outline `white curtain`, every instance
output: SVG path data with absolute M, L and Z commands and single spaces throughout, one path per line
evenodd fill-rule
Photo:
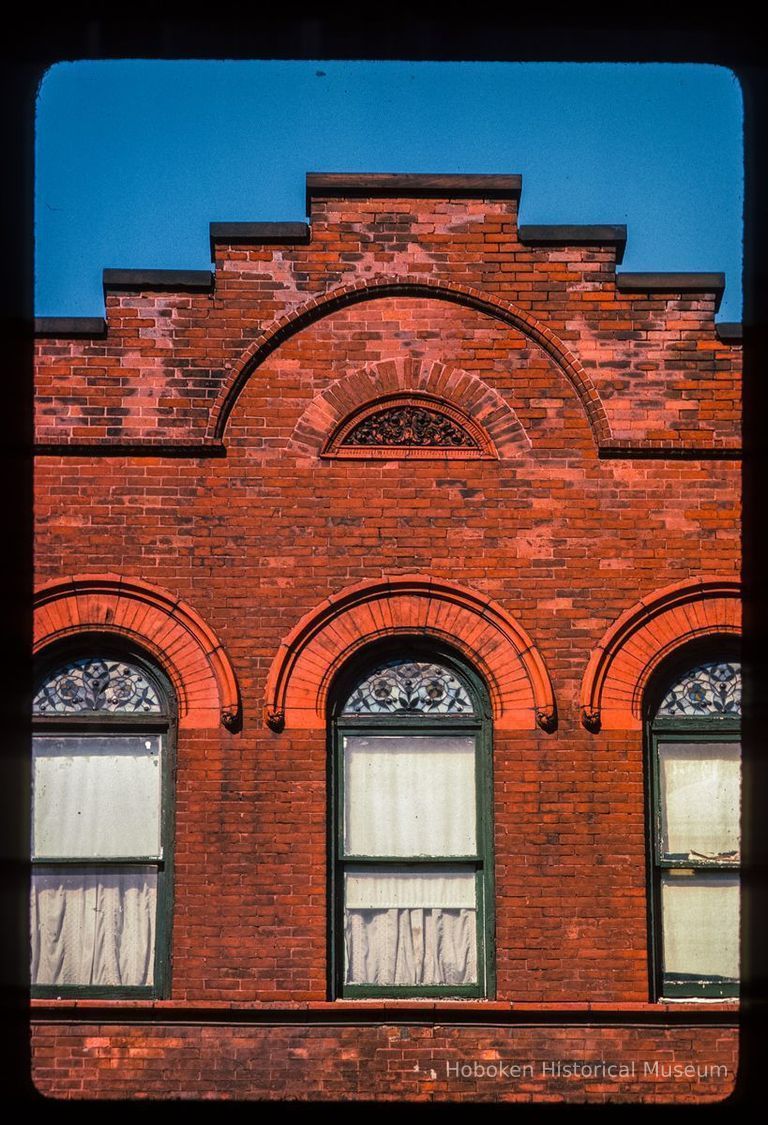
M 739 877 L 735 874 L 718 873 L 710 875 L 684 876 L 667 875 L 662 877 L 663 946 L 665 972 L 722 976 L 737 979 L 739 975 Z
M 36 736 L 33 746 L 34 814 L 33 821 L 33 855 L 37 858 L 158 857 L 160 841 L 161 735 L 125 735 Z
M 345 946 L 347 983 L 382 985 L 460 985 L 477 983 L 475 875 L 470 871 L 428 871 L 357 871 L 346 875 Z
M 345 852 L 351 855 L 380 856 L 454 856 L 475 854 L 476 848 L 475 738 L 471 736 L 347 736 L 345 740 Z
M 38 985 L 115 985 L 132 986 L 153 984 L 157 887 L 157 872 L 149 869 L 118 871 L 95 869 L 89 872 L 35 873 L 32 880 L 31 911 L 32 983 Z
M 347 912 L 345 932 L 347 971 L 347 983 L 382 985 L 460 985 L 477 983 L 475 926 L 476 916 L 474 911 L 437 909 L 392 909 L 378 911 L 355 910 Z
M 740 745 L 732 743 L 660 743 L 659 750 L 661 780 L 664 846 L 667 854 L 688 854 L 693 851 L 702 858 L 740 852 Z

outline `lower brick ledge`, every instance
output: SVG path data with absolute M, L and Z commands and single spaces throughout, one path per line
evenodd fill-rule
M 30 1019 L 75 1019 L 79 1022 L 102 1015 L 113 1021 L 116 1016 L 123 1016 L 127 1022 L 143 1016 L 165 1017 L 169 1022 L 179 1019 L 247 1018 L 260 1019 L 293 1017 L 297 1023 L 304 1017 L 311 1023 L 314 1018 L 368 1016 L 378 1013 L 383 1017 L 429 1015 L 470 1021 L 479 1017 L 538 1017 L 542 1019 L 584 1017 L 601 1017 L 612 1022 L 635 1017 L 658 1018 L 665 1015 L 674 1017 L 695 1016 L 707 1021 L 713 1018 L 720 1022 L 737 1024 L 740 1008 L 737 1002 L 716 1001 L 616 1002 L 526 1002 L 469 1000 L 455 1001 L 406 1000 L 272 1001 L 174 1000 L 60 999 L 35 998 L 30 1001 Z

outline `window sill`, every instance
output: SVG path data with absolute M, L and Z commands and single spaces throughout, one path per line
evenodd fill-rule
M 660 999 L 658 1003 L 665 1006 L 677 1006 L 681 1004 L 694 1005 L 729 1005 L 735 1007 L 738 1011 L 739 1005 L 739 1001 L 733 998 L 726 998 L 714 996 L 710 997 L 703 996 L 701 997 L 664 997 Z

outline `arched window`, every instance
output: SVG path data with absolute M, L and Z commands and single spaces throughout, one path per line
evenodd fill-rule
M 722 646 L 718 651 L 677 660 L 655 684 L 649 708 L 651 842 L 653 879 L 653 937 L 656 997 L 726 997 L 738 995 L 739 967 L 739 901 L 741 748 L 740 743 L 741 671 L 737 653 Z
M 31 924 L 31 971 L 33 994 L 45 996 L 124 996 L 163 995 L 168 983 L 169 915 L 171 844 L 171 767 L 174 706 L 172 691 L 162 675 L 138 656 L 118 652 L 104 644 L 82 656 L 64 655 L 48 660 L 38 676 L 34 702 Z
M 402 646 L 382 652 L 338 685 L 333 718 L 334 766 L 334 855 L 332 879 L 335 994 L 339 996 L 488 996 L 493 994 L 491 787 L 491 746 L 488 702 L 483 684 L 448 653 Z

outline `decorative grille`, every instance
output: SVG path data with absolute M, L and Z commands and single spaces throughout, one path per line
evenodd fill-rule
M 396 713 L 473 714 L 473 706 L 466 689 L 449 669 L 434 663 L 397 659 L 381 666 L 360 683 L 348 699 L 344 709 L 345 714 L 392 714 Z
M 160 713 L 161 705 L 157 693 L 139 668 L 123 661 L 100 658 L 86 658 L 68 662 L 49 675 L 35 696 L 33 703 L 34 713 L 40 715 L 97 712 Z
M 382 410 L 364 419 L 350 431 L 342 443 L 343 447 L 393 446 L 397 447 L 480 448 L 471 434 L 453 420 L 440 412 L 420 406 L 405 405 Z
M 665 696 L 657 713 L 659 717 L 722 715 L 741 716 L 741 668 L 739 663 L 719 662 L 702 664 L 689 671 L 671 687 Z

